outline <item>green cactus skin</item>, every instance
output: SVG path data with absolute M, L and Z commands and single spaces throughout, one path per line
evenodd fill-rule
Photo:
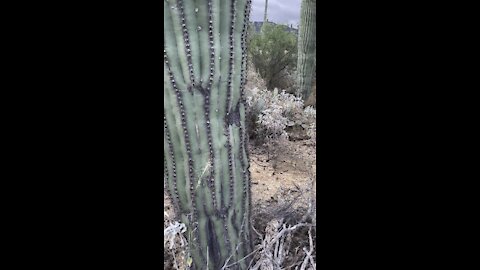
M 301 15 L 299 28 L 298 45 L 297 80 L 299 89 L 298 93 L 305 101 L 310 96 L 311 92 L 315 68 L 316 48 L 316 0 L 303 0 L 301 6 Z
M 245 128 L 245 109 L 244 88 L 246 77 L 246 42 L 251 0 L 164 0 L 164 147 L 165 185 L 173 204 L 178 219 L 187 225 L 187 238 L 193 263 L 191 267 L 195 269 L 220 269 L 225 265 L 236 264 L 228 269 L 247 269 L 250 258 L 240 261 L 252 251 L 252 239 L 250 227 L 251 205 L 251 190 L 249 166 Z

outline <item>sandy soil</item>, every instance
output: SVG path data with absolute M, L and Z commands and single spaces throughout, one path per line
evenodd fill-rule
M 294 142 L 288 141 L 283 143 L 276 149 L 276 153 L 269 153 L 264 149 L 259 150 L 251 149 L 251 165 L 250 169 L 252 176 L 252 193 L 253 203 L 263 204 L 268 203 L 268 204 L 278 202 L 276 196 L 283 195 L 289 191 L 294 193 L 300 188 L 304 188 L 309 185 L 316 174 L 316 165 L 315 167 L 316 158 L 315 147 L 306 141 L 298 141 Z

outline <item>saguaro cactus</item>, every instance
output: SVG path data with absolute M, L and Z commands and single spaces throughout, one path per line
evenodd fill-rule
M 265 0 L 265 4 L 264 17 L 263 23 L 264 25 L 267 21 L 268 20 L 267 15 L 268 4 L 268 0 Z
M 308 99 L 311 92 L 315 68 L 316 44 L 316 0 L 303 0 L 301 6 L 301 13 L 299 29 L 298 44 L 297 80 L 299 89 L 298 93 L 304 100 Z
M 246 42 L 251 0 L 164 0 L 164 149 L 165 183 L 173 203 L 177 217 L 187 225 L 187 236 L 194 269 L 218 269 L 233 264 L 229 269 L 247 269 L 249 259 L 243 260 L 252 250 L 250 223 L 250 207 L 251 203 L 248 153 L 246 148 L 244 87 L 246 76 Z

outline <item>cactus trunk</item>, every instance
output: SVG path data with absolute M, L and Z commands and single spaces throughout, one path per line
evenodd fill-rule
M 250 227 L 250 210 L 251 204 L 250 179 L 245 127 L 245 102 L 243 92 L 246 76 L 246 42 L 251 0 L 164 0 L 164 159 L 166 188 L 171 198 L 178 219 L 187 225 L 186 235 L 189 245 L 193 269 L 221 269 L 224 265 L 235 264 L 231 269 L 247 269 L 250 258 L 243 260 L 252 250 L 252 241 Z
M 311 93 L 315 69 L 316 47 L 316 0 L 303 0 L 301 6 L 301 13 L 299 29 L 298 44 L 297 80 L 298 86 L 298 95 L 307 100 Z
M 268 4 L 268 0 L 265 0 L 265 4 L 264 17 L 263 23 L 265 24 L 267 21 L 267 14 Z

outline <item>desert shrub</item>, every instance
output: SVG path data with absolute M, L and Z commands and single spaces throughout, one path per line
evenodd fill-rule
M 247 78 L 245 86 L 245 89 L 254 89 L 252 88 L 266 89 L 266 85 L 265 81 L 255 70 L 255 68 L 251 62 L 249 60 L 248 64 L 247 73 Z
M 270 141 L 279 141 L 288 139 L 289 135 L 287 131 L 288 128 L 296 126 L 304 130 L 306 134 L 310 137 L 315 135 L 314 131 L 315 127 L 316 111 L 313 107 L 308 107 L 304 109 L 304 101 L 300 98 L 288 93 L 284 91 L 279 92 L 277 88 L 272 91 L 256 88 L 246 88 L 247 113 L 246 115 L 247 129 L 251 138 L 258 143 L 264 143 Z
M 295 68 L 297 60 L 297 40 L 296 35 L 285 30 L 286 26 L 282 25 L 267 24 L 262 27 L 262 32 L 258 33 L 253 33 L 250 39 L 249 48 L 249 53 L 250 59 L 261 77 L 265 80 L 267 88 L 271 90 L 276 87 L 282 89 L 290 88 L 295 80 L 293 72 Z

